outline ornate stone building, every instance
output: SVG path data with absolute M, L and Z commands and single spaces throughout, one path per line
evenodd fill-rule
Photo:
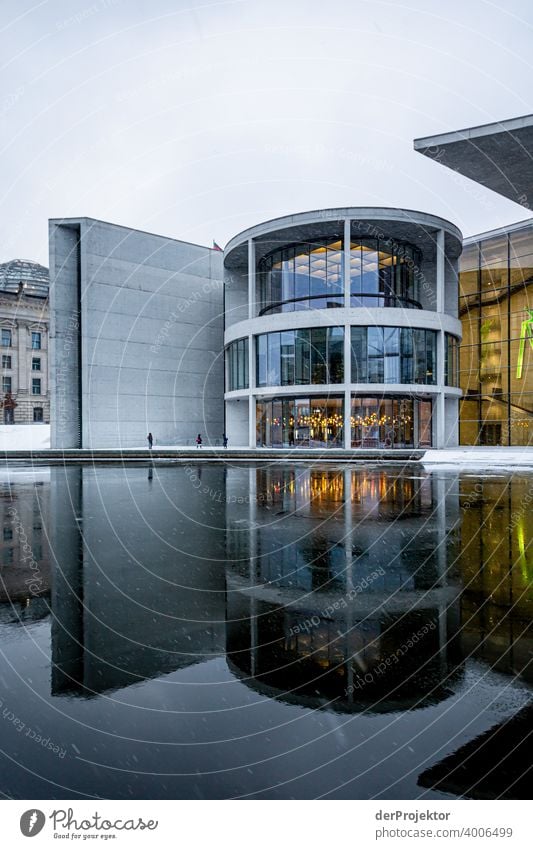
M 0 395 L 0 421 L 5 424 L 50 423 L 50 407 L 48 386 L 49 280 L 48 269 L 34 262 L 16 259 L 0 265 L 0 341 L 2 385 Z

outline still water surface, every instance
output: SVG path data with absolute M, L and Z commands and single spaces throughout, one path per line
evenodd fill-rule
M 271 465 L 267 467 L 179 466 L 13 470 L 0 481 L 0 793 L 13 798 L 388 798 L 528 798 L 531 778 L 532 681 L 533 474 L 426 472 L 420 464 L 403 468 Z

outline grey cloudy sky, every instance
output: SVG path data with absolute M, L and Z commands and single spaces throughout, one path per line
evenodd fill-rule
M 413 152 L 413 138 L 532 112 L 533 4 L 528 0 L 508 0 L 503 4 L 478 0 L 411 0 L 407 3 L 376 0 L 230 0 L 226 2 L 183 2 L 179 0 L 0 0 L 0 32 L 2 155 L 0 261 L 24 256 L 47 264 L 47 218 L 85 215 L 204 244 L 224 243 L 235 233 L 262 220 L 301 210 L 344 205 L 402 206 L 439 214 L 454 221 L 467 235 L 528 217 L 528 212 Z

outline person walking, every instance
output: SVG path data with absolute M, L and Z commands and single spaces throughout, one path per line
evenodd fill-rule
M 147 437 L 149 449 L 152 449 L 153 441 L 153 437 L 151 432 L 150 432 Z
M 223 433 L 223 446 L 226 450 L 227 449 L 228 443 L 228 438 L 226 434 L 227 433 Z
M 202 447 L 202 438 L 201 433 L 198 433 L 196 440 L 197 449 Z

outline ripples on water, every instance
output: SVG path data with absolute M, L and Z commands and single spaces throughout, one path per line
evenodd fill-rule
M 531 512 L 533 476 L 427 473 L 421 468 L 271 467 L 70 468 L 6 473 L 0 487 L 2 531 L 0 559 L 0 745 L 3 751 L 0 791 L 14 798 L 130 797 L 141 798 L 314 797 L 363 798 L 528 797 L 532 765 L 525 740 L 531 726 L 532 642 L 531 625 L 533 564 Z

